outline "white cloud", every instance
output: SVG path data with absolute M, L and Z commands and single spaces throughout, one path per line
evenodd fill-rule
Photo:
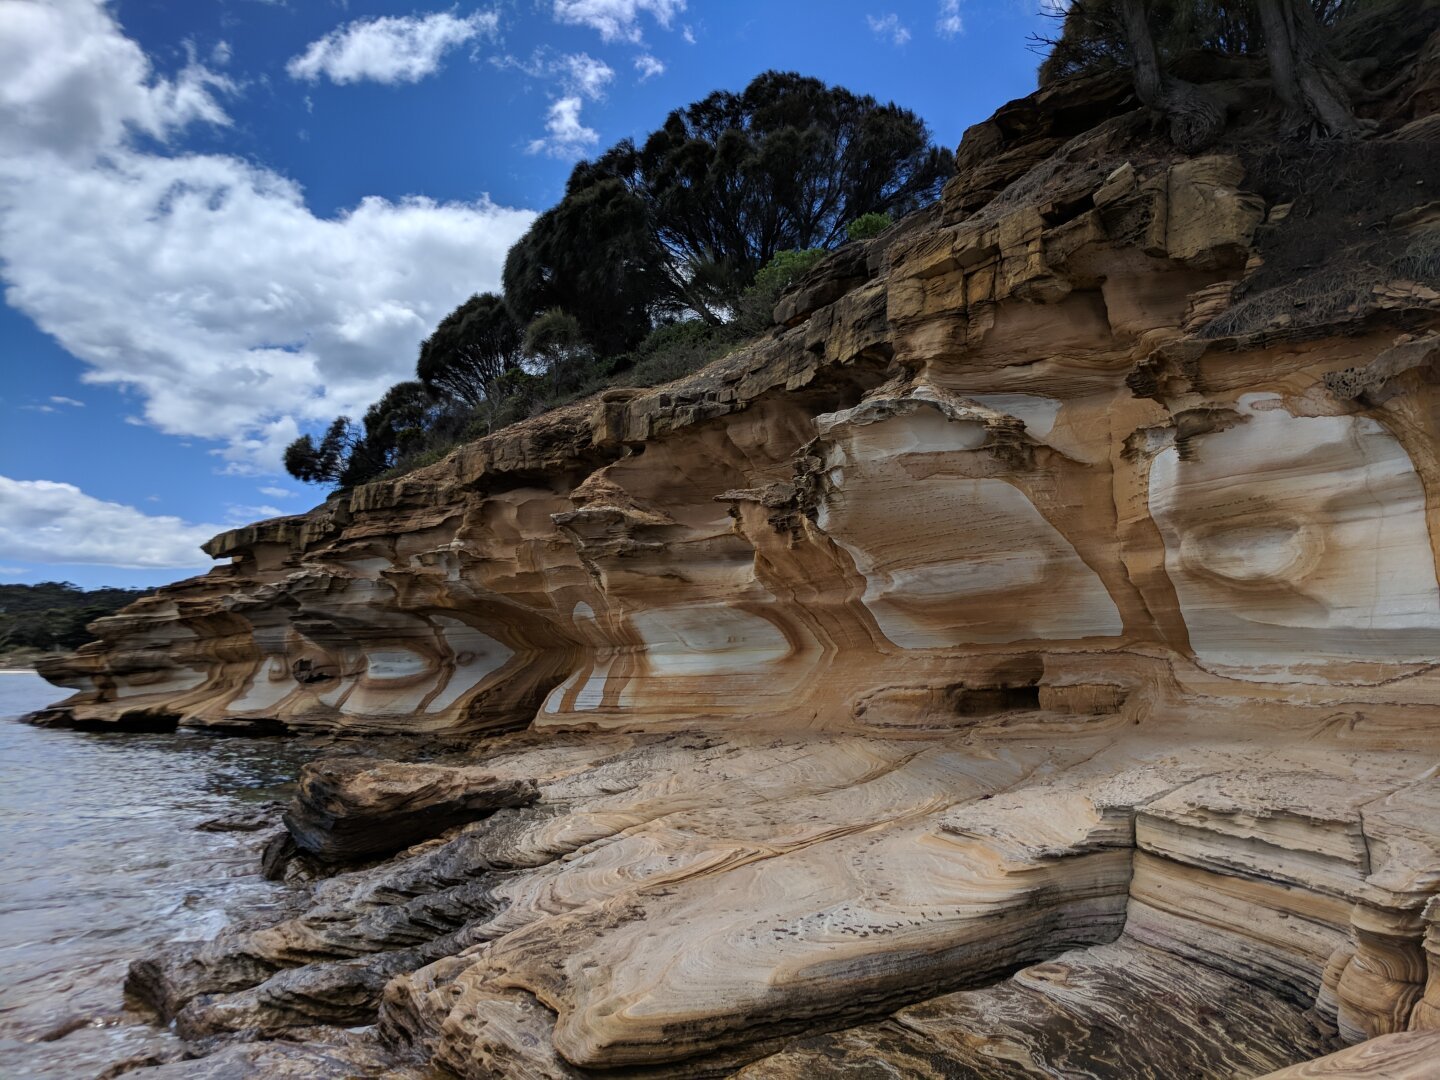
M 8 576 L 23 575 L 33 572 L 26 568 L 9 566 L 0 566 L 0 573 Z
M 643 54 L 635 58 L 634 65 L 640 76 L 640 81 L 644 82 L 650 78 L 662 75 L 666 69 L 665 64 L 657 58 L 648 54 Z
M 42 480 L 22 481 L 0 476 L 0 556 L 27 561 L 50 563 L 80 563 L 139 569 L 188 568 L 207 566 L 211 561 L 199 549 L 199 545 L 221 530 L 213 525 L 194 525 L 172 516 L 150 516 L 131 506 L 101 500 L 88 495 L 73 485 Z
M 275 498 L 287 498 L 292 497 L 297 493 L 293 490 L 277 486 L 261 486 L 257 490 L 262 494 Z
M 602 61 L 592 58 L 588 54 L 580 53 L 561 57 L 560 62 L 563 80 L 569 89 L 593 100 L 603 97 L 605 87 L 614 77 L 614 70 Z
M 692 28 L 687 24 L 682 29 L 682 39 L 688 44 L 695 45 L 697 40 Z
M 640 16 L 648 13 L 662 28 L 668 28 L 674 16 L 686 9 L 685 0 L 553 0 L 553 18 L 562 23 L 587 26 L 599 32 L 604 41 L 641 41 Z
M 936 31 L 940 36 L 951 39 L 963 31 L 963 22 L 959 11 L 960 5 L 959 0 L 941 0 L 939 7 L 939 13 L 936 24 Z
M 315 82 L 323 75 L 338 85 L 369 80 L 387 84 L 414 83 L 437 71 L 446 52 L 481 35 L 495 33 L 499 16 L 493 12 L 477 12 L 463 19 L 445 11 L 426 15 L 386 16 L 347 23 L 310 44 L 302 54 L 291 59 L 286 70 L 292 78 Z
M 527 147 L 527 152 L 533 154 L 542 152 L 559 159 L 570 159 L 582 156 L 598 143 L 598 133 L 581 122 L 580 115 L 583 103 L 579 96 L 567 96 L 553 102 L 547 114 L 546 136 L 532 141 Z
M 76 399 L 61 395 L 52 395 L 49 400 L 55 404 L 73 407 L 85 407 L 85 403 Z
M 371 197 L 333 218 L 316 217 L 296 183 L 260 165 L 234 156 L 186 153 L 136 144 L 132 132 L 170 141 L 191 123 L 228 124 L 216 94 L 233 92 L 233 84 L 192 63 L 171 80 L 154 76 L 147 58 L 94 0 L 0 0 L 0 200 L 0 259 L 8 301 L 89 366 L 86 382 L 135 388 L 143 401 L 143 422 L 170 434 L 222 440 L 227 471 L 279 471 L 282 447 L 305 426 L 361 411 L 391 383 L 410 374 L 416 347 L 443 315 L 469 294 L 497 287 L 505 253 L 533 219 L 533 212 L 498 207 L 486 198 L 460 203 Z
M 491 63 L 498 68 L 519 70 L 531 78 L 555 80 L 567 95 L 578 95 L 595 100 L 603 99 L 606 86 L 614 79 L 615 72 L 609 65 L 584 53 L 555 55 L 545 46 L 533 52 L 528 60 L 509 55 L 491 58 Z
M 0 154 L 47 152 L 88 157 L 99 147 L 118 145 L 128 133 L 137 131 L 161 140 L 194 121 L 228 125 L 229 120 L 211 91 L 233 92 L 233 82 L 192 62 L 174 79 L 152 79 L 149 62 L 136 44 L 121 34 L 109 12 L 94 0 L 56 0 L 46 5 L 23 0 L 0 0 L 0 110 Z
M 58 411 L 54 406 L 45 404 L 38 405 L 32 404 L 30 405 L 24 405 L 19 408 L 25 411 L 32 411 L 42 413 L 54 413 Z
M 893 13 L 888 13 L 882 16 L 867 15 L 866 20 L 873 34 L 882 40 L 887 38 L 896 46 L 902 46 L 908 42 L 911 36 L 910 30 L 901 23 L 897 14 Z
M 220 40 L 213 48 L 211 54 L 211 63 L 220 66 L 224 66 L 228 64 L 233 55 L 232 47 L 228 41 Z
M 547 48 L 541 46 L 526 61 L 511 55 L 492 58 L 492 64 L 501 69 L 516 69 L 533 78 L 554 80 L 561 88 L 562 96 L 551 103 L 547 111 L 546 135 L 531 141 L 525 149 L 528 154 L 544 153 L 560 159 L 572 159 L 582 156 L 598 142 L 599 135 L 580 121 L 583 99 L 603 100 L 606 86 L 615 78 L 615 72 L 609 65 L 584 53 L 555 55 Z

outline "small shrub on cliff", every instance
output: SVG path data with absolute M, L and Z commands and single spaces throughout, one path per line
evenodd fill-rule
M 827 253 L 825 249 L 811 248 L 778 252 L 756 275 L 753 284 L 746 290 L 737 306 L 734 322 L 738 331 L 744 335 L 760 333 L 771 326 L 774 307 L 781 294 L 817 264 Z
M 754 293 L 770 295 L 777 299 L 783 291 L 814 267 L 826 253 L 824 249 L 811 248 L 778 252 L 756 275 L 752 288 Z
M 891 216 L 887 213 L 874 212 L 863 215 L 850 223 L 847 227 L 847 236 L 852 241 L 862 241 L 871 239 L 883 232 L 892 224 Z

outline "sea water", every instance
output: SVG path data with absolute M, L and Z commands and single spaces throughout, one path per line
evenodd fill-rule
M 281 738 L 241 738 L 181 732 L 170 734 L 94 733 L 35 728 L 14 719 L 66 696 L 34 674 L 0 674 L 0 1077 L 70 1080 L 95 1076 L 117 1062 L 149 1058 L 175 1049 L 175 1037 L 126 1007 L 121 988 L 129 963 L 168 942 L 210 938 L 236 916 L 278 908 L 285 890 L 258 875 L 259 850 L 267 834 L 196 831 L 202 822 L 288 795 L 288 787 L 307 754 L 297 744 Z

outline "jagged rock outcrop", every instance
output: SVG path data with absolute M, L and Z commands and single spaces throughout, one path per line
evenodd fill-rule
M 978 166 L 941 204 L 824 263 L 779 305 L 776 330 L 693 376 L 650 391 L 612 391 L 494 434 L 421 471 L 335 497 L 312 512 L 221 534 L 208 549 L 228 564 L 97 623 L 101 641 L 43 671 L 76 691 L 49 722 L 441 734 L 470 740 L 423 764 L 332 759 L 310 767 L 288 819 L 297 846 L 335 867 L 287 920 L 240 928 L 137 964 L 130 989 L 193 1039 L 308 1037 L 318 1025 L 378 1027 L 335 1059 L 423 1062 L 461 1077 L 738 1077 L 1281 1076 L 1425 1075 L 1440 1024 L 1440 578 L 1440 134 L 1418 85 L 1377 107 L 1381 133 L 1341 153 L 1388 162 L 1377 218 L 1313 263 L 1298 195 L 1278 202 L 1277 170 L 1243 137 L 1205 157 L 1177 157 L 1111 77 L 1091 77 L 1005 107 L 960 155 Z M 275 1062 L 324 1058 L 277 1042 Z M 226 1050 L 264 1075 L 263 1052 Z

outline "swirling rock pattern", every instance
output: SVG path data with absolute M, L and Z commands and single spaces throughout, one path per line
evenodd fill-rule
M 1387 277 L 1342 311 L 1259 304 L 1266 239 L 1294 220 L 1247 189 L 1242 155 L 1181 159 L 1152 142 L 1111 76 L 1095 76 L 1014 103 L 966 137 L 964 171 L 939 205 L 833 257 L 781 301 L 775 330 L 695 375 L 656 390 L 614 390 L 492 435 L 419 472 L 336 496 L 315 511 L 224 533 L 208 549 L 227 564 L 95 624 L 100 641 L 43 669 L 75 692 L 46 723 L 444 735 L 450 750 L 422 763 L 339 758 L 310 766 L 286 823 L 314 873 L 287 913 L 137 962 L 130 990 L 243 1075 L 421 1066 L 463 1077 L 1201 1077 L 1427 1075 L 1440 1022 L 1440 809 L 1435 732 L 1440 729 L 1440 291 Z M 1380 227 L 1410 246 L 1436 234 L 1432 189 Z M 1402 114 L 1370 147 L 1433 136 Z M 333 1044 L 316 1032 L 375 1025 Z

